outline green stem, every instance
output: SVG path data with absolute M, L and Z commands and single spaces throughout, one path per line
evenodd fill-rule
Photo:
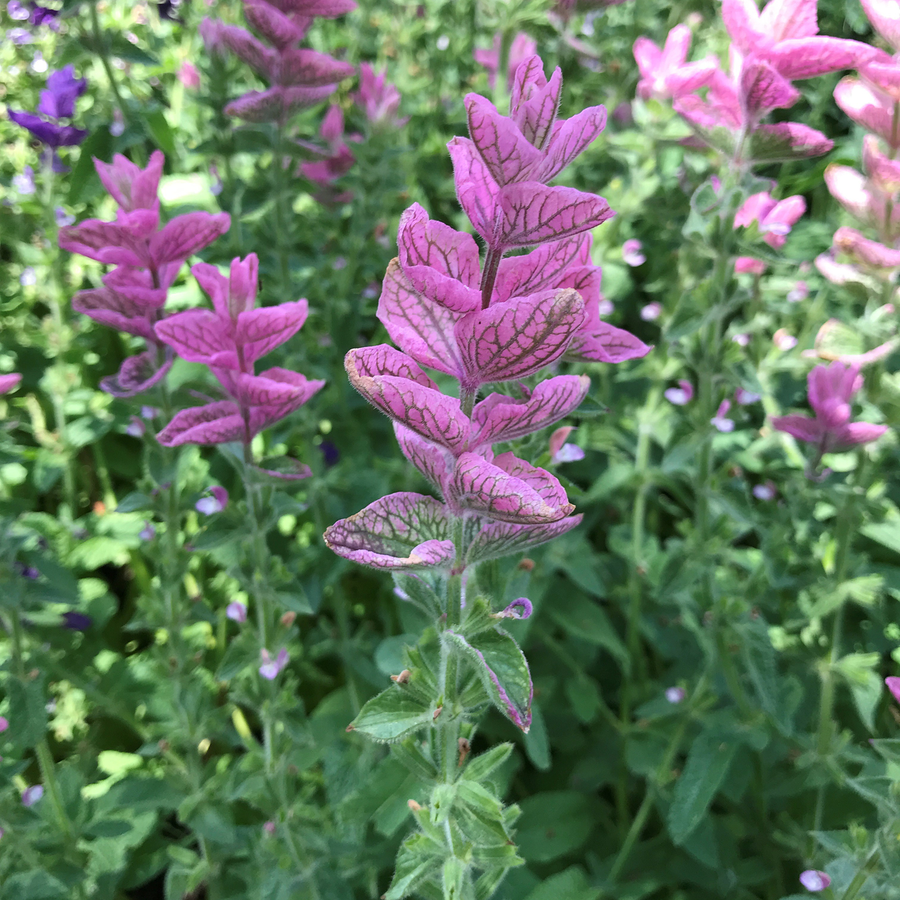
M 686 715 L 679 724 L 670 740 L 663 758 L 657 770 L 655 781 L 648 781 L 646 793 L 610 871 L 609 879 L 615 883 L 626 864 L 632 851 L 642 832 L 653 804 L 658 786 L 665 783 L 673 762 L 680 748 L 689 720 Z M 695 689 L 690 702 L 694 703 L 705 688 L 705 675 Z
M 117 106 L 125 122 L 130 122 L 130 116 L 119 89 L 117 81 L 110 60 L 106 37 L 101 28 L 97 8 L 97 3 L 89 3 L 91 25 L 92 41 L 96 53 L 99 58 L 106 75 Z M 135 163 L 140 166 L 144 165 L 143 155 L 137 144 L 132 151 L 135 158 Z
M 647 496 L 650 486 L 648 471 L 652 429 L 650 424 L 661 394 L 660 386 L 653 386 L 645 405 L 638 415 L 638 439 L 636 453 L 635 471 L 638 484 L 636 496 L 632 512 L 632 556 L 629 574 L 630 597 L 627 622 L 626 641 L 630 666 L 622 685 L 619 714 L 619 727 L 623 737 L 623 745 L 627 744 L 629 733 L 635 682 L 642 670 L 640 631 L 644 581 L 642 560 Z M 623 746 L 616 785 L 616 804 L 620 829 L 624 831 L 629 816 L 627 791 L 628 771 L 625 762 L 625 746 Z
M 71 851 L 76 850 L 76 839 L 72 824 L 66 812 L 57 778 L 55 764 L 46 738 L 44 735 L 35 747 L 43 785 L 46 789 L 49 799 L 67 847 Z M 20 616 L 17 610 L 11 613 L 9 632 L 13 662 L 19 678 L 24 682 L 27 678 L 25 667 L 23 648 L 23 630 Z
M 501 46 L 498 54 L 497 69 L 494 88 L 494 104 L 498 111 L 502 112 L 508 101 L 508 75 L 510 51 L 514 36 L 513 29 L 507 28 L 501 32 Z
M 831 644 L 823 672 L 816 745 L 818 755 L 823 758 L 828 757 L 834 733 L 835 667 L 840 658 L 845 606 L 842 602 L 835 612 L 832 625 Z M 833 582 L 835 589 L 839 589 L 846 577 L 856 517 L 854 513 L 855 496 L 851 492 L 841 510 L 837 512 L 835 533 L 836 551 Z M 824 815 L 825 799 L 828 784 L 821 784 L 818 790 L 814 821 L 814 830 L 821 830 Z M 862 475 L 858 469 L 857 484 Z

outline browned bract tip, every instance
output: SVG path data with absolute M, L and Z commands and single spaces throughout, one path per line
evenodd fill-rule
M 532 559 L 525 557 L 518 564 L 518 568 L 523 571 L 527 572 L 531 572 L 535 567 L 535 563 Z
M 286 611 L 281 617 L 280 621 L 283 626 L 287 627 L 291 627 L 296 620 L 297 616 L 296 612 L 292 611 Z
M 406 684 L 409 682 L 411 673 L 408 669 L 404 669 L 402 672 L 396 675 L 391 675 L 390 677 L 392 681 L 398 684 Z
M 433 720 L 435 720 L 439 717 L 442 712 L 443 708 L 444 707 L 440 706 L 435 709 L 435 710 L 433 714 Z
M 459 752 L 458 767 L 462 767 L 471 750 L 471 745 L 468 739 L 461 737 L 458 740 L 458 748 Z
M 345 732 L 349 733 L 355 731 L 355 726 L 351 723 L 345 728 Z
M 408 799 L 407 804 L 408 808 L 413 812 L 417 812 L 421 811 L 423 807 L 419 803 L 413 799 Z

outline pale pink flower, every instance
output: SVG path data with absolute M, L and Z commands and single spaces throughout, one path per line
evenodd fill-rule
M 642 308 L 640 312 L 641 318 L 646 321 L 654 321 L 662 314 L 662 307 L 659 302 L 653 301 Z
M 227 490 L 223 487 L 217 485 L 209 488 L 210 496 L 202 498 L 195 503 L 195 509 L 199 512 L 205 515 L 212 515 L 220 512 L 224 510 L 228 503 L 229 496 Z
M 686 380 L 679 380 L 677 388 L 668 388 L 664 393 L 665 398 L 675 405 L 682 406 L 687 404 L 693 399 L 694 391 L 692 384 Z
M 788 302 L 796 303 L 806 299 L 809 295 L 809 288 L 807 282 L 803 280 L 798 280 L 794 287 L 787 295 Z
M 797 338 L 792 335 L 782 328 L 777 330 L 773 336 L 773 342 L 776 348 L 784 352 L 792 349 L 797 346 Z
M 623 260 L 628 266 L 635 267 L 639 266 L 646 262 L 646 257 L 642 252 L 642 241 L 635 239 L 628 239 L 623 245 L 622 251 L 623 255 Z
M 178 73 L 178 79 L 184 87 L 190 90 L 197 90 L 200 86 L 200 74 L 197 68 L 189 60 L 182 63 Z
M 537 43 L 525 33 L 520 32 L 514 38 L 510 46 L 507 77 L 507 84 L 511 85 L 519 65 L 537 52 Z M 488 74 L 488 84 L 493 89 L 495 85 L 502 37 L 498 32 L 494 37 L 491 49 L 476 49 L 473 54 L 475 61 L 486 69 Z
M 686 693 L 683 687 L 677 686 L 666 688 L 665 694 L 666 700 L 673 705 L 681 703 L 685 699 Z
M 731 402 L 726 399 L 721 402 L 715 415 L 710 421 L 713 426 L 719 431 L 723 433 L 728 433 L 734 430 L 735 424 L 733 420 L 726 417 L 731 407 Z
M 799 875 L 799 880 L 803 887 L 812 892 L 819 892 L 828 888 L 831 883 L 831 879 L 825 872 L 817 870 L 806 870 Z
M 735 272 L 738 273 L 760 275 L 764 274 L 767 269 L 766 263 L 760 260 L 750 257 L 738 257 L 735 261 Z
M 747 390 L 742 387 L 737 387 L 735 394 L 735 400 L 740 405 L 750 405 L 758 402 L 762 397 L 758 394 Z
M 764 501 L 772 501 L 777 495 L 777 488 L 773 481 L 769 480 L 764 483 L 755 485 L 752 489 L 752 493 L 755 498 Z
M 259 674 L 268 680 L 274 680 L 278 675 L 286 666 L 289 660 L 289 656 L 287 650 L 283 648 L 278 652 L 276 659 L 273 660 L 266 649 L 262 649 L 260 652 L 263 662 L 259 669 Z
M 764 236 L 764 241 L 776 250 L 783 246 L 792 227 L 805 212 L 806 206 L 804 198 L 798 195 L 777 201 L 770 196 L 768 192 L 761 192 L 748 197 L 735 216 L 734 227 L 747 227 L 755 221 L 758 225 L 759 232 Z
M 885 679 L 885 684 L 895 699 L 900 703 L 900 677 L 894 676 L 890 676 Z
M 226 606 L 226 616 L 227 618 L 240 624 L 245 622 L 247 619 L 247 609 L 246 605 L 239 601 L 233 601 Z

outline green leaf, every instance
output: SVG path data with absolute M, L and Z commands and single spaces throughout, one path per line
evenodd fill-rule
M 593 821 L 587 799 L 582 793 L 575 791 L 554 791 L 535 794 L 521 801 L 522 814 L 517 830 L 517 838 L 520 853 L 527 861 L 541 863 L 551 861 L 579 849 L 587 840 L 592 829 Z
M 412 696 L 401 685 L 394 685 L 370 700 L 366 703 L 352 724 L 351 729 L 380 742 L 393 742 L 433 722 L 435 708 Z
M 19 900 L 57 900 L 71 895 L 65 884 L 45 871 L 41 870 L 34 870 L 13 876 L 4 884 L 4 894 Z
M 782 698 L 777 672 L 776 655 L 769 636 L 768 625 L 763 617 L 759 617 L 735 624 L 735 630 L 740 639 L 740 648 L 742 660 L 751 680 L 762 707 L 778 724 L 782 731 L 790 732 L 790 723 Z
M 864 536 L 880 544 L 884 547 L 900 555 L 900 519 L 892 519 L 883 522 L 864 525 L 860 530 Z
M 66 561 L 71 567 L 87 571 L 91 571 L 108 564 L 124 565 L 128 559 L 128 547 L 121 541 L 107 536 L 95 536 L 87 539 L 75 545 L 69 554 Z
M 404 842 L 399 851 L 394 875 L 389 889 L 382 900 L 400 900 L 411 895 L 422 882 L 436 875 L 440 868 L 440 861 L 427 852 L 427 848 L 422 841 L 416 839 L 422 836 L 416 835 Z
M 508 758 L 514 748 L 512 743 L 503 743 L 495 746 L 470 760 L 464 770 L 464 774 L 467 779 L 480 783 L 485 781 L 491 773 L 503 764 Z
M 467 639 L 458 633 L 451 631 L 444 632 L 444 637 L 450 645 L 464 656 L 477 673 L 492 703 L 526 734 L 531 724 L 531 706 L 532 684 L 526 659 L 514 639 L 500 628 L 490 631 L 482 632 Z
M 549 740 L 540 706 L 536 705 L 533 708 L 532 726 L 523 738 L 526 754 L 535 767 L 542 771 L 550 770 L 551 763 L 551 757 Z
M 444 863 L 442 877 L 443 900 L 462 900 L 466 867 L 462 861 L 454 856 L 449 856 Z
M 127 513 L 151 509 L 153 505 L 153 499 L 146 494 L 139 492 L 131 492 L 120 501 L 114 511 L 118 513 Z
M 834 669 L 846 682 L 850 688 L 858 713 L 870 732 L 875 730 L 874 720 L 876 711 L 884 691 L 883 682 L 875 670 L 880 666 L 880 655 L 877 651 L 870 653 L 852 653 L 843 657 L 835 663 Z
M 99 127 L 92 131 L 86 140 L 81 146 L 79 158 L 72 171 L 66 180 L 69 186 L 67 202 L 70 206 L 77 204 L 80 200 L 85 186 L 96 179 L 93 157 L 107 162 L 111 157 L 113 150 L 113 139 L 107 127 Z
M 676 845 L 682 845 L 702 820 L 727 773 L 738 746 L 737 742 L 716 733 L 703 732 L 695 740 L 688 755 L 684 769 L 675 786 L 672 804 L 668 816 L 668 828 L 670 836 Z
M 46 703 L 42 681 L 38 679 L 25 681 L 15 677 L 9 677 L 6 682 L 6 687 L 9 703 L 8 719 L 15 724 L 15 741 L 18 746 L 28 749 L 33 747 L 43 739 L 46 733 L 47 725 Z
M 392 749 L 393 756 L 412 774 L 426 783 L 436 781 L 439 776 L 438 768 L 430 757 L 422 748 L 419 741 L 413 738 L 409 738 L 395 744 Z
M 538 888 L 528 894 L 524 900 L 597 900 L 603 893 L 602 888 L 590 886 L 587 878 L 582 868 L 578 866 L 573 866 L 563 871 L 551 876 L 545 880 Z
M 605 649 L 617 660 L 623 670 L 627 670 L 629 657 L 626 647 L 601 606 L 578 592 L 567 593 L 565 603 L 546 604 L 550 617 L 561 627 L 573 636 Z

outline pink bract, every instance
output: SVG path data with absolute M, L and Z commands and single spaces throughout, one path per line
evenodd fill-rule
M 784 431 L 801 440 L 816 445 L 820 453 L 844 449 L 875 440 L 887 431 L 887 426 L 850 422 L 851 412 L 850 399 L 862 387 L 863 381 L 857 365 L 846 366 L 840 362 L 834 362 L 827 366 L 817 366 L 810 373 L 808 379 L 808 398 L 816 416 L 792 415 L 773 419 L 772 424 L 778 430 Z

